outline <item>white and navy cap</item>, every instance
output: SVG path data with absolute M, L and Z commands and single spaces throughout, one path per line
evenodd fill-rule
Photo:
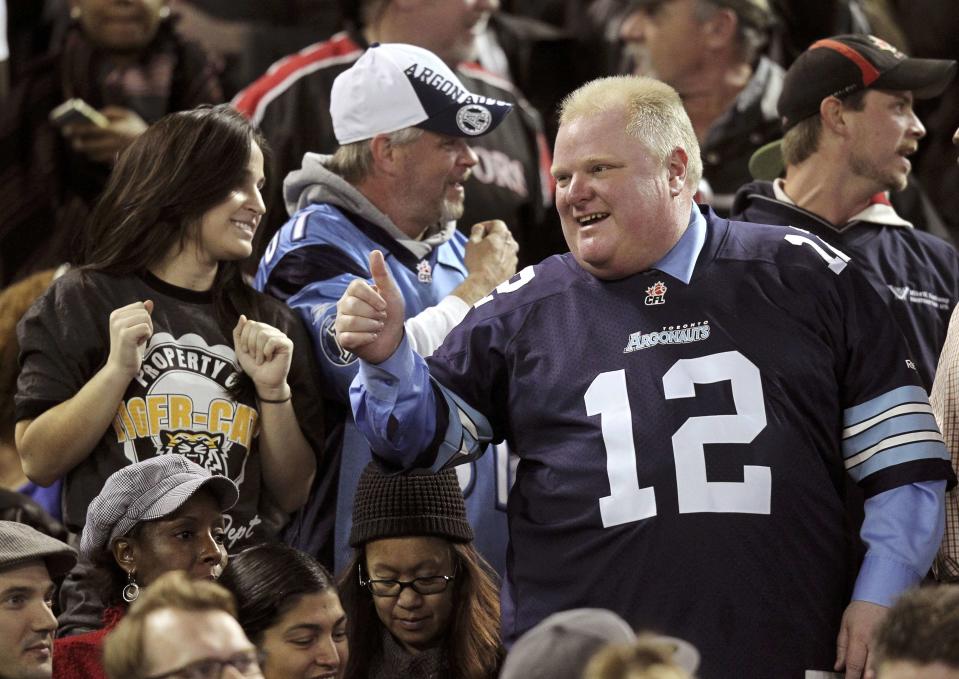
M 469 92 L 446 64 L 430 51 L 408 44 L 383 44 L 373 43 L 353 66 L 339 75 L 333 83 L 330 110 L 336 139 L 342 145 L 357 142 L 412 126 L 454 137 L 475 137 L 489 133 L 499 125 L 513 107 L 509 103 Z
M 109 547 L 114 539 L 126 535 L 139 523 L 163 518 L 173 513 L 202 488 L 212 491 L 221 511 L 225 512 L 236 504 L 240 494 L 235 483 L 227 477 L 214 474 L 180 454 L 164 454 L 125 466 L 108 477 L 100 493 L 89 505 L 80 543 L 80 555 L 90 561 L 102 550 Z

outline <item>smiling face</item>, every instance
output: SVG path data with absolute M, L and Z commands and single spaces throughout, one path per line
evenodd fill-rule
M 686 168 L 686 154 L 678 148 L 666 163 L 652 156 L 639 139 L 626 135 L 626 115 L 620 108 L 599 113 L 577 117 L 560 127 L 556 140 L 552 172 L 557 184 L 555 199 L 567 243 L 573 256 L 583 268 L 598 278 L 617 279 L 645 270 L 664 256 L 678 241 L 686 227 L 691 202 L 681 200 Z
M 346 617 L 337 595 L 332 589 L 317 593 L 301 595 L 293 607 L 288 610 L 270 627 L 264 631 L 259 647 L 266 657 L 263 667 L 265 679 L 340 679 L 344 674 L 349 654 L 346 630 Z
M 912 109 L 913 97 L 909 91 L 890 92 L 875 90 L 865 92 L 862 111 L 847 110 L 843 113 L 848 123 L 849 135 L 846 146 L 849 168 L 857 176 L 874 182 L 875 190 L 899 191 L 906 187 L 911 164 L 907 157 L 916 151 L 920 139 L 925 136 L 925 129 Z
M 398 597 L 373 596 L 376 612 L 382 624 L 410 653 L 414 654 L 440 644 L 449 628 L 449 623 L 452 616 L 454 587 L 451 583 L 445 591 L 435 594 L 420 595 L 410 586 L 403 588 Z M 452 550 L 448 542 L 439 538 L 418 536 L 375 540 L 367 544 L 365 550 L 366 572 L 371 579 L 392 579 L 406 581 L 421 577 L 448 576 L 453 575 Z
M 114 554 L 121 567 L 128 572 L 134 570 L 137 583 L 141 586 L 147 586 L 163 573 L 175 570 L 185 571 L 191 578 L 198 579 L 213 578 L 218 576 L 226 562 L 226 550 L 224 546 L 224 517 L 211 491 L 201 489 L 190 498 L 174 513 L 164 518 L 140 524 L 135 535 L 117 539 L 114 544 Z
M 71 0 L 71 5 L 80 9 L 80 24 L 85 35 L 98 46 L 109 51 L 124 53 L 140 51 L 148 45 L 156 35 L 164 10 L 168 5 L 170 0 Z
M 264 159 L 262 151 L 256 143 L 252 143 L 250 155 L 241 183 L 220 203 L 209 210 L 202 216 L 197 239 L 197 254 L 200 261 L 212 265 L 220 261 L 238 260 L 251 256 L 253 249 L 253 239 L 258 225 L 266 209 L 261 194 L 264 184 Z
M 0 571 L 0 669 L 3 677 L 10 679 L 49 679 L 52 672 L 52 654 L 53 634 L 57 627 L 57 621 L 51 609 L 54 587 L 43 561 L 37 560 L 19 566 Z
M 458 219 L 462 216 L 465 193 L 463 185 L 470 174 L 470 170 L 477 162 L 477 157 L 462 138 L 454 137 L 425 131 L 416 141 L 395 147 L 394 151 L 397 155 L 396 176 L 403 186 L 403 190 L 397 194 L 394 204 L 396 210 L 390 214 L 397 226 L 412 237 L 416 237 L 426 228 L 438 222 Z

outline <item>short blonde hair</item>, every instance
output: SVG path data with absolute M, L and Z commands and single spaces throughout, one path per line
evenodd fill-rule
M 223 587 L 215 583 L 202 580 L 191 580 L 183 571 L 172 571 L 162 575 L 147 588 L 143 590 L 141 596 L 134 602 L 118 625 L 105 639 L 103 651 L 103 665 L 109 679 L 144 679 L 145 675 L 144 633 L 146 620 L 151 613 L 163 609 L 175 609 L 189 611 L 223 611 L 236 618 L 236 606 L 233 596 Z
M 594 655 L 585 669 L 583 675 L 584 679 L 691 679 L 689 674 L 674 662 L 672 649 L 664 642 L 648 634 L 643 634 L 632 644 L 606 646 Z
M 597 79 L 587 83 L 565 97 L 561 104 L 559 121 L 561 126 L 576 119 L 622 108 L 627 118 L 625 133 L 637 139 L 656 157 L 660 158 L 664 165 L 675 148 L 683 148 L 688 156 L 686 185 L 692 193 L 696 191 L 702 174 L 702 163 L 699 144 L 687 113 L 677 92 L 667 84 L 649 77 L 624 75 Z

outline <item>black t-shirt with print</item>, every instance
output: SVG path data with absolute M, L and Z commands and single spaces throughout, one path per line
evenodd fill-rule
M 99 493 L 107 477 L 125 465 L 161 454 L 181 453 L 212 472 L 233 478 L 240 490 L 240 501 L 227 514 L 226 546 L 230 552 L 275 537 L 276 525 L 261 515 L 263 502 L 261 462 L 257 447 L 259 413 L 254 395 L 238 400 L 229 391 L 241 374 L 230 336 L 226 336 L 216 323 L 211 294 L 174 287 L 150 275 L 117 277 L 98 272 L 72 271 L 56 281 L 25 315 L 18 328 L 21 368 L 16 399 L 16 420 L 31 419 L 72 397 L 105 363 L 109 354 L 109 315 L 115 309 L 137 301 L 153 300 L 153 335 L 149 338 L 139 373 L 131 381 L 112 422 L 90 455 L 66 475 L 63 492 L 64 522 L 71 531 L 81 531 L 90 501 Z M 300 322 L 285 306 L 263 297 L 260 321 L 279 328 L 294 341 L 295 348 L 289 378 L 298 419 L 308 440 L 319 452 L 322 439 L 322 403 L 313 385 L 309 339 Z

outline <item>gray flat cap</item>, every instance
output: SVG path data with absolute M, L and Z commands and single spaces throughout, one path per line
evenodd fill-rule
M 552 614 L 529 630 L 518 639 L 505 659 L 499 679 L 580 679 L 588 663 L 600 649 L 610 644 L 633 644 L 637 637 L 630 625 L 617 614 L 605 609 L 591 608 L 579 608 Z M 688 642 L 670 637 L 656 635 L 652 637 L 673 649 L 673 659 L 690 673 L 695 672 L 699 662 L 699 652 Z
M 0 570 L 17 567 L 34 560 L 43 560 L 51 577 L 57 577 L 70 571 L 77 562 L 77 553 L 73 548 L 58 540 L 44 534 L 25 524 L 9 521 L 0 521 Z
M 165 454 L 123 467 L 109 477 L 100 493 L 88 507 L 86 523 L 81 536 L 80 553 L 84 558 L 90 560 L 103 549 L 109 546 L 114 538 L 126 535 L 139 523 L 163 518 L 173 513 L 203 487 L 213 492 L 221 511 L 226 511 L 236 504 L 240 493 L 234 482 L 225 476 L 216 475 L 179 454 Z
M 608 610 L 595 608 L 581 608 L 561 612 L 551 615 L 529 630 L 518 639 L 507 656 L 502 668 L 500 679 L 579 679 L 592 656 L 602 647 L 611 643 L 621 644 L 634 642 L 636 638 L 635 632 L 620 616 Z

